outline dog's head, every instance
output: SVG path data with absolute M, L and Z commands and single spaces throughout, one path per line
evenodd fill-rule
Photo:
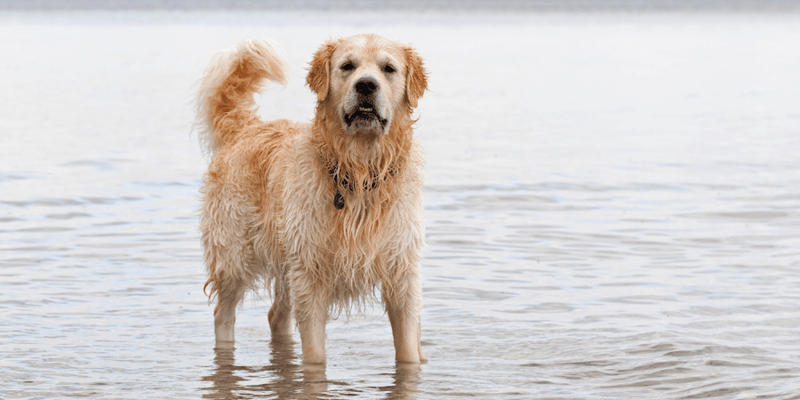
M 366 34 L 328 41 L 316 52 L 310 66 L 306 84 L 317 94 L 318 107 L 327 108 L 329 115 L 336 115 L 345 133 L 352 135 L 365 135 L 379 137 L 388 133 L 393 121 L 403 113 L 410 114 L 427 87 L 427 77 L 421 58 L 412 48 L 373 34 Z

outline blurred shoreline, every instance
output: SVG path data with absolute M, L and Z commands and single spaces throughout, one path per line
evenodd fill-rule
M 118 0 L 114 1 L 92 0 L 0 0 L 0 10 L 56 11 L 61 10 L 102 10 L 117 11 L 140 10 L 315 10 L 323 11 L 364 10 L 435 10 L 552 12 L 800 12 L 800 2 L 792 0 L 468 0 L 464 1 L 454 0 L 304 0 L 297 1 L 265 0 Z

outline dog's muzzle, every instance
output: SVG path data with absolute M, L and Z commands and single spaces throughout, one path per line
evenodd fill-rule
M 378 111 L 376 105 L 376 94 L 379 88 L 378 82 L 373 77 L 363 77 L 356 82 L 355 87 L 356 105 L 344 115 L 345 122 L 348 127 L 354 124 L 370 125 L 374 122 L 378 122 L 383 129 L 387 123 L 387 119 L 382 117 Z
M 363 122 L 368 124 L 376 121 L 383 127 L 385 127 L 387 120 L 379 115 L 375 109 L 374 105 L 369 103 L 360 103 L 355 109 L 355 111 L 345 115 L 345 122 L 349 127 L 355 123 Z

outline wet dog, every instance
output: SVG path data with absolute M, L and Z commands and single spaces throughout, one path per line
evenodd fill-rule
M 312 57 L 306 81 L 317 98 L 315 117 L 310 123 L 285 120 L 262 121 L 257 115 L 253 96 L 267 81 L 285 83 L 288 66 L 272 44 L 265 41 L 245 41 L 232 50 L 216 57 L 200 84 L 197 122 L 211 159 L 202 187 L 201 231 L 211 299 L 216 298 L 214 317 L 217 347 L 233 346 L 235 313 L 246 292 L 266 284 L 272 291 L 273 302 L 268 317 L 273 339 L 290 336 L 294 317 L 301 337 L 304 363 L 325 363 L 325 325 L 328 319 L 359 305 L 378 291 L 392 327 L 397 362 L 419 362 L 424 359 L 420 345 L 421 282 L 419 264 L 424 238 L 424 222 L 422 198 L 423 160 L 421 147 L 414 137 L 412 113 L 427 86 L 427 75 L 420 56 L 409 46 L 370 34 L 326 41 Z

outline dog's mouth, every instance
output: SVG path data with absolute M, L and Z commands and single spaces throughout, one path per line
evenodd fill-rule
M 373 122 L 378 122 L 384 128 L 387 122 L 388 121 L 380 116 L 373 105 L 363 104 L 356 107 L 351 113 L 345 114 L 344 118 L 345 122 L 348 127 L 354 124 L 363 123 L 369 124 Z

